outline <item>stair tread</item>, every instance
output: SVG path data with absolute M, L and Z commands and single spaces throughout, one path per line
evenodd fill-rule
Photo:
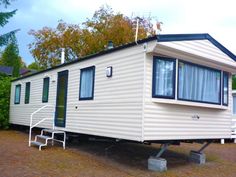
M 47 129 L 43 129 L 44 132 L 55 133 L 64 133 L 64 131 L 59 130 Z
M 41 135 L 37 135 L 37 137 L 44 139 L 52 139 L 52 137 L 51 136 Z
M 31 144 L 39 146 L 42 145 L 43 145 L 45 144 L 37 141 L 31 141 Z

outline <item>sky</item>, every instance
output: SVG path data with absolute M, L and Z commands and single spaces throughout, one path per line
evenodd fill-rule
M 236 4 L 236 0 L 198 0 L 196 1 L 186 0 L 117 0 L 41 0 L 14 0 L 10 6 L 6 9 L 1 6 L 0 11 L 8 11 L 18 9 L 17 13 L 10 19 L 8 24 L 2 30 L 3 33 L 15 29 L 21 29 L 17 34 L 17 38 L 19 47 L 20 55 L 27 64 L 31 64 L 34 60 L 29 51 L 28 45 L 35 39 L 27 33 L 32 29 L 39 30 L 46 26 L 54 28 L 57 26 L 59 20 L 74 24 L 80 24 L 86 20 L 86 18 L 91 18 L 95 11 L 99 9 L 103 5 L 108 4 L 115 12 L 119 12 L 131 17 L 132 13 L 142 16 L 146 16 L 149 14 L 157 20 L 163 22 L 161 34 L 197 33 L 208 33 L 219 42 L 227 48 L 233 53 L 236 54 L 236 14 L 235 10 Z

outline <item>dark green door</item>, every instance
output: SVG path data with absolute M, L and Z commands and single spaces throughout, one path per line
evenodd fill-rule
M 68 76 L 68 70 L 64 70 L 66 71 L 58 72 L 57 90 L 56 105 L 55 122 L 55 126 L 61 127 L 65 127 L 66 115 L 67 98 L 67 94 Z

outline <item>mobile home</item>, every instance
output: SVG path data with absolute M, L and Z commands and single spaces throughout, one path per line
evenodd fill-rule
M 231 137 L 232 111 L 232 99 L 231 76 L 236 70 L 236 56 L 208 34 L 171 34 L 169 35 L 158 35 L 135 42 L 105 50 L 96 54 L 89 56 L 26 76 L 18 78 L 12 81 L 10 111 L 10 123 L 29 126 L 31 114 L 46 105 L 52 105 L 53 109 L 45 111 L 41 116 L 34 116 L 36 121 L 48 116 L 55 120 L 48 120 L 37 126 L 49 129 L 53 123 L 56 130 L 128 140 L 143 142 L 198 140 L 225 139 Z

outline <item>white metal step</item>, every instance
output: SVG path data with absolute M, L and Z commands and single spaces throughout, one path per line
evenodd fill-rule
M 46 139 L 44 140 L 48 139 L 52 139 L 52 137 L 43 135 L 37 135 L 36 134 L 37 138 Z
M 43 129 L 44 132 L 53 133 L 64 133 L 64 131 L 59 130 L 47 129 Z
M 236 138 L 236 135 L 231 135 L 231 138 Z
M 37 141 L 31 141 L 31 144 L 38 146 L 44 145 L 45 144 Z

